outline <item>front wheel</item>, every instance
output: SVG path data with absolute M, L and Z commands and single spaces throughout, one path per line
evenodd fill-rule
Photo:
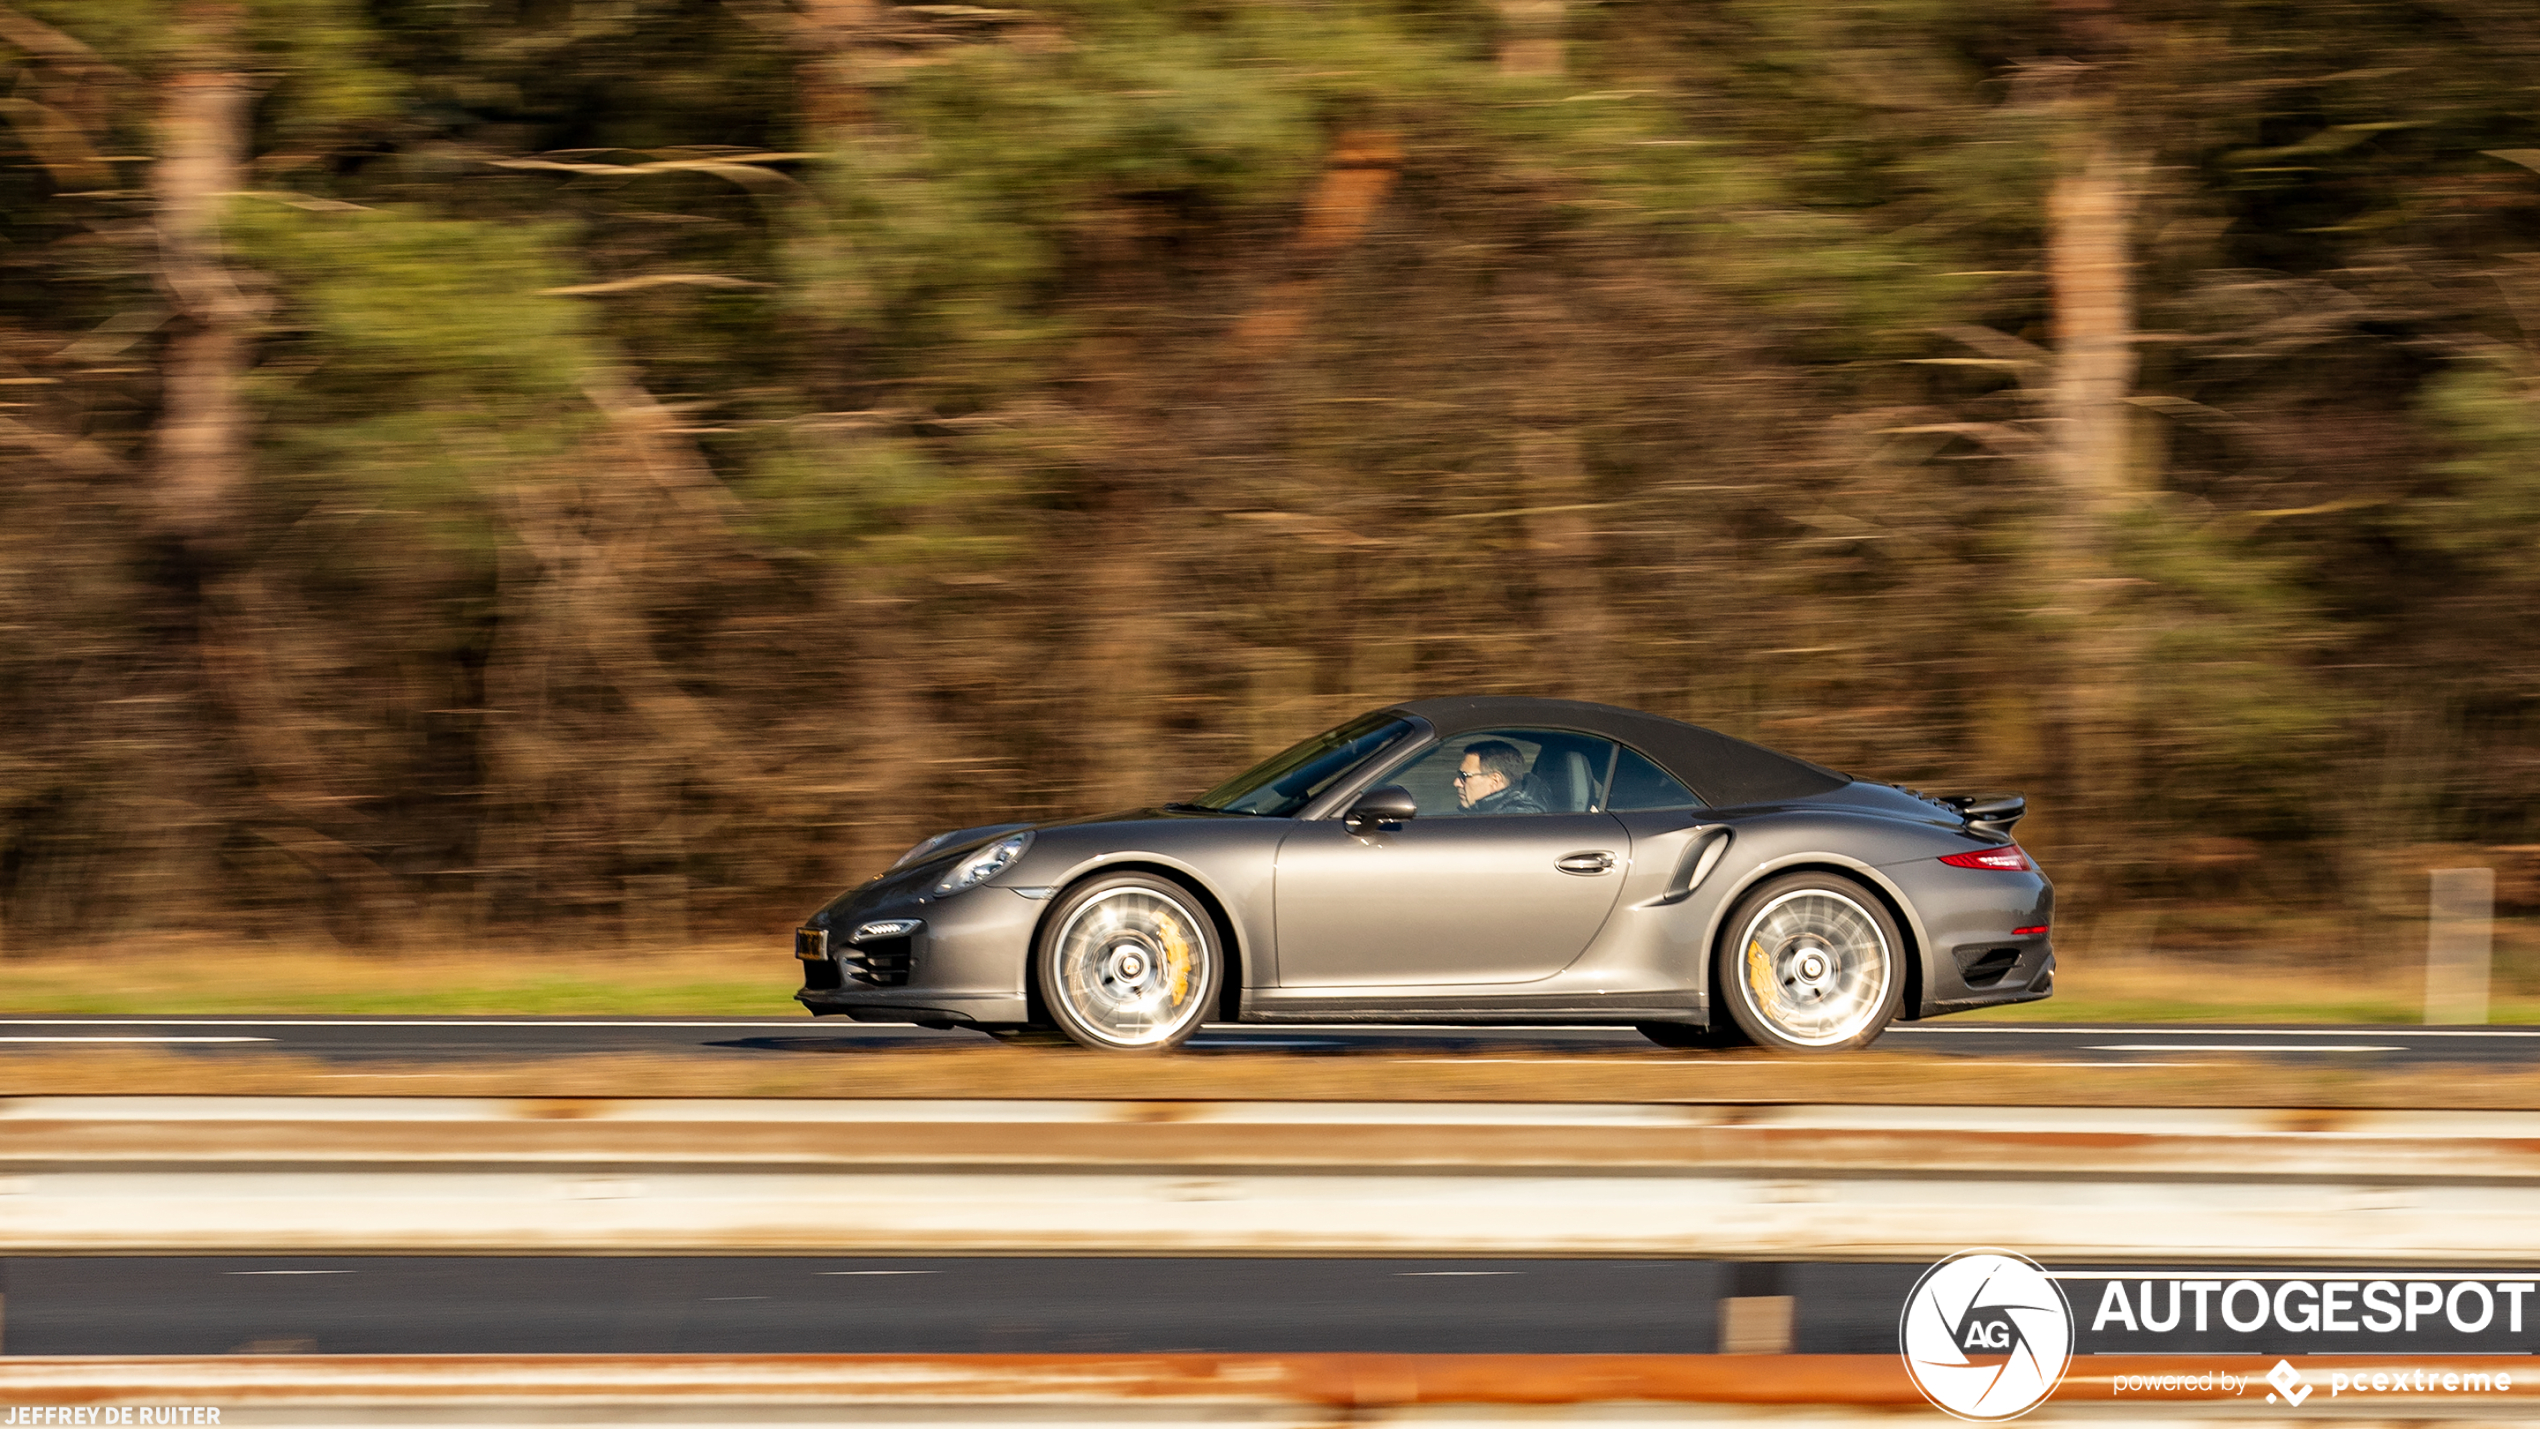
M 1093 879 L 1070 891 L 1052 912 L 1035 950 L 1035 975 L 1050 1017 L 1071 1040 L 1091 1048 L 1125 1051 L 1162 1051 L 1178 1045 L 1195 1032 L 1218 997 L 1224 962 L 1213 921 L 1188 889 L 1162 876 L 1131 872 Z
M 1903 940 L 1882 902 L 1856 882 L 1836 875 L 1800 872 L 1769 880 L 1743 898 L 1727 923 L 1732 935 L 1718 949 L 1718 985 L 1722 1001 L 1738 1027 L 1760 1046 L 1787 1052 L 1832 1052 L 1866 1047 L 1882 1033 L 1901 1006 L 1904 982 Z

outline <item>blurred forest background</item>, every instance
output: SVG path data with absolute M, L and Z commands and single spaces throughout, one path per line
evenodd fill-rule
M 2165 907 L 2386 930 L 2421 910 L 2427 863 L 2493 862 L 2508 908 L 2540 903 L 2531 788 L 2540 769 L 2540 7 L 2523 0 L 1213 0 L 1057 0 L 1020 7 L 802 0 L 0 0 L 0 931 L 12 953 L 180 927 L 250 938 L 449 942 L 549 929 L 772 929 L 933 829 L 1173 798 L 1358 709 L 1419 692 L 1528 692 L 1606 700 L 1695 720 L 1881 780 L 2030 793 L 2026 838 L 2065 887 L 2069 930 Z

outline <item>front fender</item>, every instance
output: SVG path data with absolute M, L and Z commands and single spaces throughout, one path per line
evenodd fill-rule
M 1044 829 L 1024 858 L 1000 876 L 991 887 L 1050 889 L 1032 933 L 1035 942 L 1062 892 L 1089 877 L 1124 868 L 1152 868 L 1189 883 L 1214 904 L 1231 933 L 1240 988 L 1264 987 L 1275 982 L 1275 947 L 1272 934 L 1271 895 L 1277 835 L 1284 833 L 1287 820 L 1214 824 L 1178 821 L 1169 824 L 1171 839 L 1119 840 L 1116 825 L 1106 838 L 1070 837 L 1070 829 Z

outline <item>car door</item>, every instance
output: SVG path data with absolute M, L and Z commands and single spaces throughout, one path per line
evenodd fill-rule
M 1280 985 L 1287 988 L 1520 983 L 1548 977 L 1573 962 L 1596 934 L 1616 901 L 1629 857 L 1628 834 L 1602 806 L 1615 748 L 1609 740 L 1574 732 L 1511 729 L 1451 737 L 1378 780 L 1411 789 L 1421 813 L 1392 828 L 1354 833 L 1339 818 L 1300 823 L 1280 844 L 1274 887 Z M 1508 785 L 1530 797 L 1463 808 L 1457 775 L 1471 750 L 1495 745 L 1522 758 L 1525 774 Z

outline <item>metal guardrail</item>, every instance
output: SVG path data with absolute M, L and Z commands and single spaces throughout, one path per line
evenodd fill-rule
M 2540 1265 L 2529 1209 L 2540 1174 L 2540 1114 L 1309 1103 L 858 1102 L 94 1097 L 0 1102 L 0 1252 L 732 1252 L 1687 1256 L 1713 1258 L 1929 1260 L 1981 1243 L 2056 1261 Z
M 614 1407 L 639 1407 L 644 1422 L 921 1422 L 937 1426 L 1031 1422 L 1146 1424 L 1449 1423 L 1462 1408 L 1484 1423 L 1571 1421 L 1591 1405 L 1596 1423 L 1676 1422 L 1787 1411 L 1810 1422 L 1894 1422 L 1897 1409 L 1928 1409 L 1895 1356 L 1179 1355 L 993 1356 L 329 1356 L 88 1359 L 9 1358 L 5 1376 L 13 1403 L 52 1405 L 187 1405 L 219 1408 L 221 1424 L 353 1422 L 593 1422 Z M 2030 1422 L 2075 1419 L 2107 1424 L 2110 1409 L 2141 1405 L 2144 1419 L 2163 1424 L 2264 1412 L 2271 1357 L 2195 1356 L 2195 1376 L 2227 1375 L 2246 1387 L 2240 1395 L 2217 1394 L 2212 1379 L 2181 1378 L 2176 1356 L 2094 1356 L 2081 1360 Z M 2415 1421 L 2469 1414 L 2486 1423 L 2540 1418 L 2540 1376 L 2527 1356 L 2441 1359 L 2440 1371 L 2504 1378 L 2509 1387 L 2468 1394 L 2317 1394 L 2308 1409 Z M 2315 1384 L 2337 1370 L 2380 1372 L 2419 1367 L 2387 1356 L 2305 1358 Z

